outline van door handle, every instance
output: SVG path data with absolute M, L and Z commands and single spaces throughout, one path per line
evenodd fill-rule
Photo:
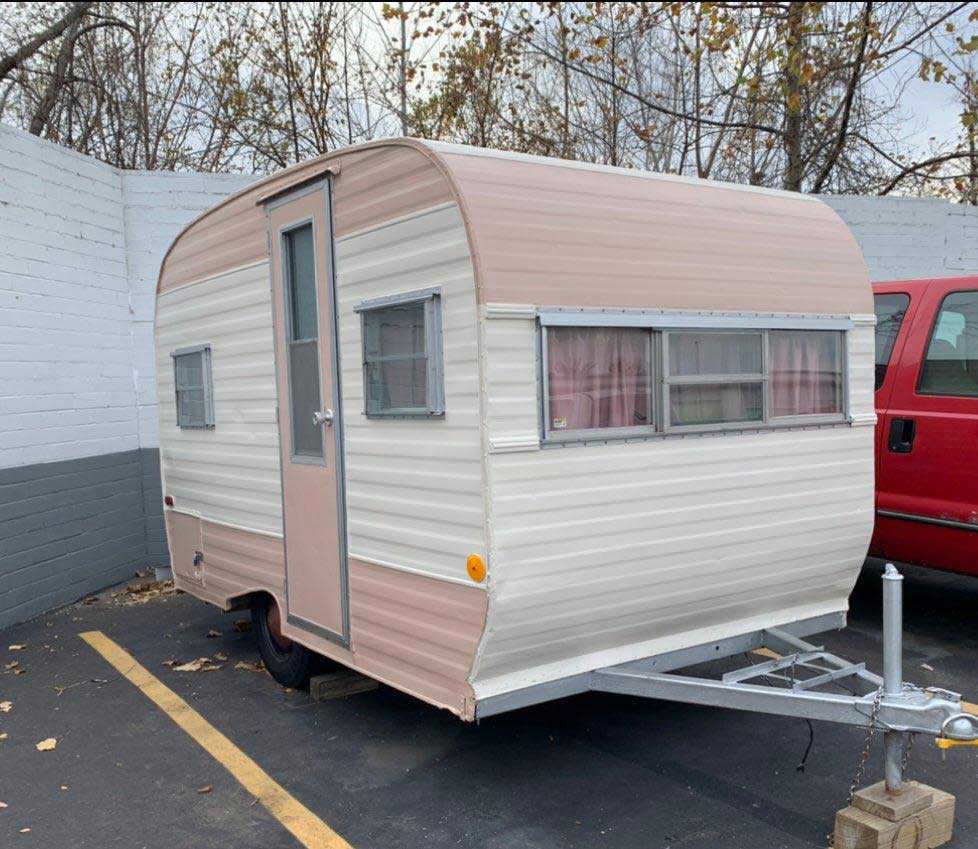
M 911 418 L 894 418 L 891 422 L 888 447 L 890 451 L 896 453 L 911 453 L 915 436 L 915 420 Z

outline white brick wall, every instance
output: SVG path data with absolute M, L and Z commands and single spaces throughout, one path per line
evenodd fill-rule
M 160 261 L 172 239 L 187 221 L 255 178 L 243 176 L 184 174 L 164 172 L 125 172 L 0 124 L 0 469 L 158 446 L 152 328 L 155 287 Z
M 823 196 L 823 200 L 835 209 L 858 239 L 873 281 L 978 274 L 978 208 L 950 204 L 941 200 L 883 197 Z

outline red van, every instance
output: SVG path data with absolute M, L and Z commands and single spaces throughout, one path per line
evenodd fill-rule
M 899 281 L 874 284 L 876 327 L 876 358 L 875 403 L 878 419 L 876 434 L 877 517 L 870 555 L 978 576 L 978 276 L 968 277 Z

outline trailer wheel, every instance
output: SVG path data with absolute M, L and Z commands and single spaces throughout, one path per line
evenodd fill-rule
M 315 657 L 313 652 L 286 637 L 281 633 L 279 608 L 273 599 L 267 595 L 259 595 L 254 598 L 251 605 L 252 626 L 257 639 L 259 651 L 265 666 L 275 681 L 284 686 L 295 688 L 305 688 L 309 682 Z

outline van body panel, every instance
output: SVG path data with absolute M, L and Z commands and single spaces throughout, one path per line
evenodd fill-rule
M 966 386 L 959 394 L 921 391 L 922 368 L 937 327 L 936 323 L 944 300 L 953 293 L 974 291 L 978 302 L 978 277 L 895 282 L 874 285 L 875 295 L 904 292 L 912 298 L 897 338 L 883 385 L 876 392 L 878 418 L 877 443 L 877 521 L 870 554 L 893 560 L 978 575 L 978 383 L 972 396 Z M 971 345 L 971 314 L 956 341 L 959 346 Z M 959 361 L 965 374 L 973 359 L 943 360 L 954 368 Z M 978 349 L 960 352 L 978 357 Z

